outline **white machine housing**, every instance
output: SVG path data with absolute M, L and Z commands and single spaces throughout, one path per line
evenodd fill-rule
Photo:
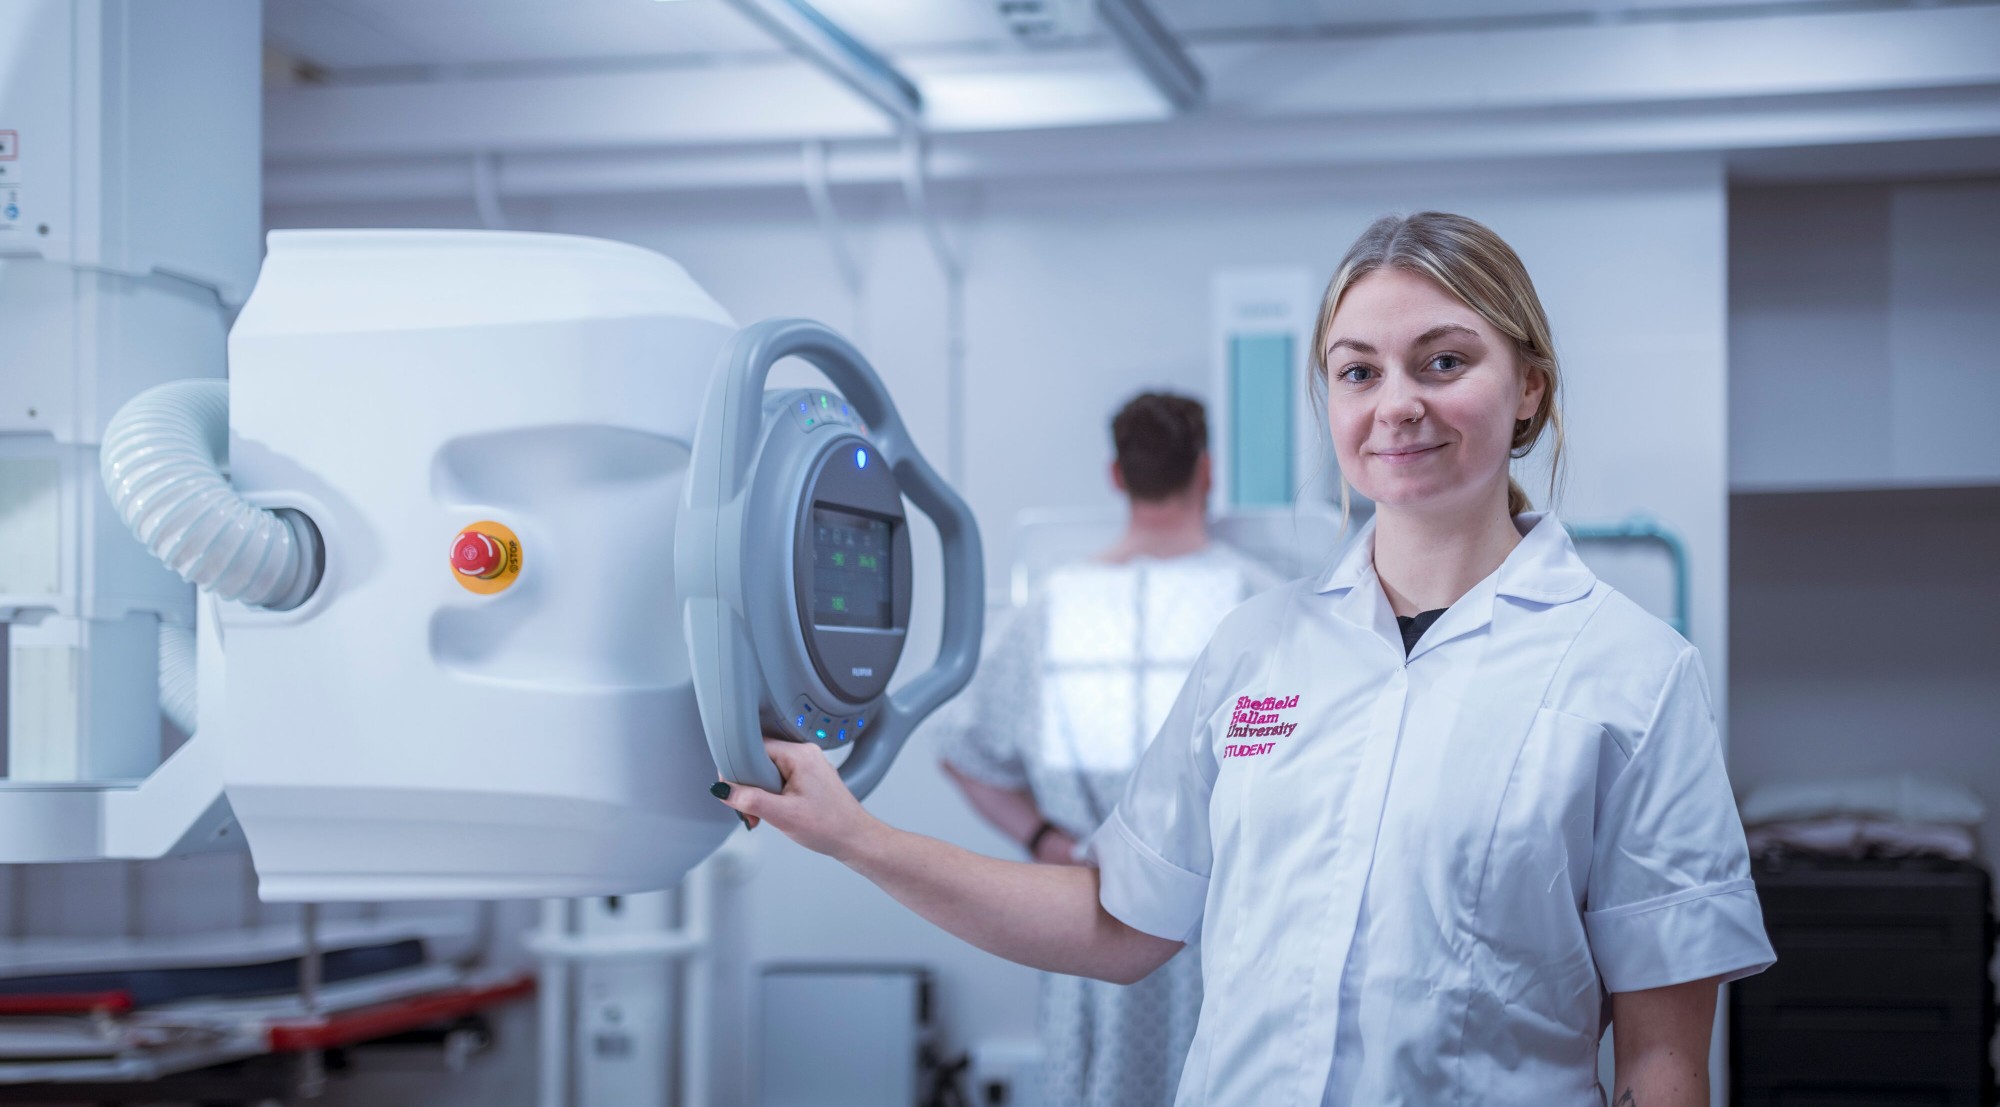
M 232 484 L 255 505 L 299 509 L 314 520 L 325 542 L 324 576 L 310 599 L 289 612 L 222 604 L 224 788 L 250 845 L 266 901 L 584 895 L 667 887 L 716 847 L 737 823 L 706 791 L 714 776 L 675 618 L 674 529 L 702 395 L 734 321 L 671 260 L 638 248 L 572 236 L 452 232 L 305 231 L 272 233 L 263 272 L 230 337 Z M 473 594 L 457 580 L 449 557 L 461 529 L 490 519 L 514 530 L 521 544 L 519 581 L 498 595 Z
M 107 420 L 133 395 L 162 380 L 222 376 L 228 309 L 243 300 L 257 271 L 260 180 L 260 17 L 255 0 L 160 5 L 137 0 L 15 0 L 0 7 L 0 661 L 0 786 L 9 789 L 0 834 L 9 861 L 96 855 L 103 832 L 88 790 L 145 777 L 161 760 L 162 730 L 156 687 L 158 658 L 192 676 L 192 591 L 145 552 L 110 510 L 98 478 L 98 448 Z

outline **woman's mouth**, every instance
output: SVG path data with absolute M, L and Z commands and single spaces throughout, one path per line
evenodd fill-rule
M 1378 458 L 1387 464 L 1400 465 L 1416 463 L 1430 456 L 1446 444 L 1441 443 L 1428 446 L 1415 446 L 1390 448 L 1375 451 Z

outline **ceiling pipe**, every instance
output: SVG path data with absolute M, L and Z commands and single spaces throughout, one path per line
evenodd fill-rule
M 842 220 L 832 198 L 829 180 L 827 143 L 815 140 L 804 144 L 802 150 L 802 177 L 809 202 L 834 259 L 843 285 L 849 296 L 854 316 L 850 334 L 857 345 L 866 346 L 865 278 L 846 234 Z
M 475 155 L 472 161 L 472 186 L 474 205 L 482 225 L 488 230 L 503 230 L 508 228 L 508 223 L 500 203 L 498 180 L 498 156 L 489 152 L 482 152 Z
M 924 102 L 916 85 L 881 54 L 863 43 L 804 0 L 726 0 L 734 8 L 793 51 L 857 93 L 891 118 L 900 130 L 920 125 Z
M 1144 0 L 1097 0 L 1096 8 L 1100 21 L 1145 77 L 1178 112 L 1187 113 L 1202 105 L 1207 94 L 1202 73 L 1174 35 Z
M 922 134 L 912 129 L 902 136 L 902 184 L 905 198 L 925 235 L 945 280 L 946 358 L 945 362 L 946 410 L 946 468 L 949 481 L 963 488 L 965 477 L 965 381 L 966 377 L 965 268 L 961 255 L 952 248 L 930 203 L 928 188 L 930 175 L 928 143 Z

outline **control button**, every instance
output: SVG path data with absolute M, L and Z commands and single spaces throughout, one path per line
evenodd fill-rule
M 508 527 L 496 521 L 487 520 L 467 524 L 452 541 L 449 559 L 453 578 L 464 589 L 475 594 L 490 596 L 505 591 L 519 580 L 523 571 L 523 552 L 519 537 Z
M 816 729 L 814 733 L 817 740 L 822 741 L 826 741 L 828 738 L 828 731 L 822 728 L 823 729 Z
M 847 741 L 848 735 L 848 730 L 843 729 L 838 732 L 838 741 L 843 742 Z
M 854 729 L 858 732 L 865 729 L 866 723 L 865 717 L 859 717 L 855 720 Z
M 502 544 L 489 535 L 477 531 L 469 530 L 459 533 L 453 548 L 452 561 L 455 570 L 463 576 L 492 581 L 507 569 L 507 552 Z

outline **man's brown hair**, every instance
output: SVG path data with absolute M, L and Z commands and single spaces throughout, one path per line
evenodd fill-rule
M 1117 461 L 1128 493 L 1134 500 L 1155 501 L 1169 498 L 1186 490 L 1194 477 L 1196 463 L 1209 446 L 1205 410 L 1200 401 L 1178 394 L 1163 392 L 1143 392 L 1130 400 L 1112 417 L 1111 428 Z

